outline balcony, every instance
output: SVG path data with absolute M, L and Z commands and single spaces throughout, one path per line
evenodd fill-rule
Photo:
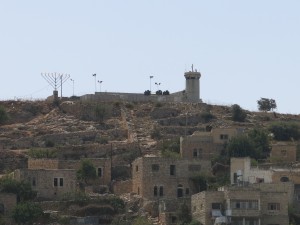
M 231 217 L 259 217 L 261 214 L 259 210 L 255 209 L 230 209 L 230 210 L 226 210 L 230 212 L 231 211 Z

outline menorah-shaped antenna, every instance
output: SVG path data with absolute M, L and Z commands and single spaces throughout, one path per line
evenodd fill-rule
M 57 90 L 59 88 L 61 88 L 61 99 L 62 97 L 62 87 L 63 83 L 69 79 L 70 78 L 70 74 L 54 73 L 41 73 L 42 77 L 54 88 L 54 98 L 58 95 Z

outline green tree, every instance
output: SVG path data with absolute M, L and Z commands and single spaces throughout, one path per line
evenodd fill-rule
M 274 99 L 262 98 L 261 99 L 257 101 L 258 107 L 259 110 L 262 111 L 270 111 L 277 108 L 276 101 Z
M 298 140 L 300 137 L 300 129 L 298 124 L 289 122 L 277 122 L 272 124 L 271 124 L 269 128 L 267 129 L 274 135 L 274 139 L 280 141 L 288 141 L 294 139 L 294 140 Z
M 269 135 L 268 131 L 267 131 L 263 129 L 259 129 L 255 128 L 256 129 L 253 129 L 248 132 L 248 136 L 251 140 L 254 146 L 255 150 L 256 154 L 257 152 L 256 159 L 261 158 L 266 158 L 268 157 L 270 152 Z
M 132 224 L 135 225 L 152 225 L 152 223 L 151 223 L 146 219 L 148 218 L 142 217 L 137 217 L 133 222 Z
M 2 124 L 8 120 L 8 118 L 9 118 L 5 108 L 4 107 L 0 105 L 0 124 Z
M 238 104 L 234 104 L 233 106 L 232 104 L 231 110 L 232 116 L 232 120 L 238 122 L 244 122 L 247 116 L 245 112 Z
M 156 90 L 156 95 L 162 95 L 164 93 L 160 90 L 158 90 L 157 92 Z
M 150 90 L 146 90 L 144 93 L 144 95 L 148 96 L 152 94 L 151 93 Z
M 1 192 L 12 193 L 16 194 L 19 201 L 24 201 L 33 200 L 36 196 L 37 193 L 36 192 L 32 190 L 31 186 L 28 182 L 22 181 L 17 181 L 7 177 L 5 177 L 0 180 L 0 190 Z
M 38 204 L 31 202 L 25 202 L 17 204 L 12 213 L 12 217 L 16 222 L 18 224 L 31 224 L 37 219 L 43 215 L 43 212 L 41 208 Z
M 229 140 L 229 141 L 226 147 L 229 157 L 249 157 L 257 159 L 257 153 L 256 153 L 254 144 L 250 138 L 246 135 L 241 135 L 233 137 Z
M 96 177 L 96 169 L 90 160 L 86 159 L 85 159 L 81 161 L 81 164 L 79 170 L 77 172 L 77 179 L 82 180 L 84 180 L 87 185 L 89 180 L 94 180 Z

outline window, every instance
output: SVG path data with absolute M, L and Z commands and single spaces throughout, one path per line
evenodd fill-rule
M 58 178 L 54 178 L 54 187 L 57 187 L 58 185 Z
M 212 203 L 212 209 L 217 210 L 221 210 L 221 203 Z
M 226 134 L 221 134 L 220 137 L 221 140 L 228 140 L 228 135 Z
M 137 173 L 138 171 L 138 166 L 135 167 L 136 171 Z
M 36 178 L 34 176 L 32 179 L 32 186 L 36 186 Z
M 103 173 L 102 175 L 102 168 L 97 168 L 97 175 L 98 177 L 102 177 Z
M 183 197 L 183 187 L 180 183 L 177 187 L 177 197 Z
M 286 157 L 287 155 L 287 150 L 281 150 L 281 156 L 282 156 Z
M 158 190 L 157 186 L 154 186 L 153 193 L 155 197 L 158 195 Z
M 283 182 L 289 182 L 289 178 L 286 176 L 284 176 L 280 178 L 280 181 Z
M 268 203 L 268 210 L 275 210 L 273 211 L 277 210 L 280 210 L 280 203 Z
M 159 196 L 163 196 L 164 194 L 163 186 L 160 186 L 159 191 Z
M 159 165 L 157 164 L 152 164 L 152 171 L 155 172 L 159 171 Z
M 198 157 L 198 153 L 197 149 L 194 149 L 193 152 L 193 157 Z
M 234 209 L 250 209 L 257 210 L 258 208 L 258 200 L 231 200 L 231 208 Z
M 170 175 L 175 175 L 176 173 L 176 166 L 174 165 L 170 165 Z
M 64 183 L 63 178 L 55 178 L 54 177 L 53 182 L 54 187 L 59 187 L 57 186 L 63 187 Z

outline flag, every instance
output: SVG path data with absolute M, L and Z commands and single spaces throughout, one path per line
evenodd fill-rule
M 155 76 L 150 76 L 150 79 L 154 77 Z
M 96 74 L 93 74 L 93 76 L 96 76 Z

